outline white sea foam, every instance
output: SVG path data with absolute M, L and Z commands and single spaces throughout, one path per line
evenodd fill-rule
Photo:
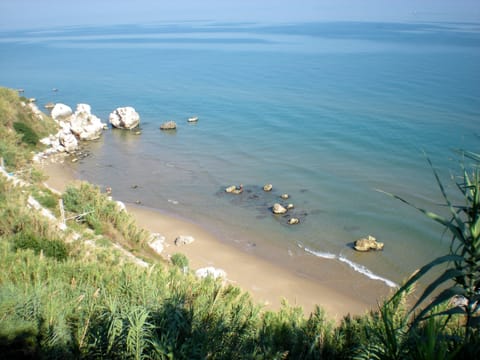
M 364 275 L 373 280 L 378 280 L 384 282 L 388 286 L 393 288 L 398 287 L 398 284 L 390 280 L 375 274 L 368 269 L 364 266 L 356 263 L 348 259 L 343 256 L 338 256 L 332 253 L 315 251 L 301 246 L 299 243 L 299 247 L 304 249 L 306 252 L 318 257 L 324 258 L 325 259 L 338 260 L 346 264 L 356 271 Z
M 336 259 L 337 257 L 336 255 L 331 253 L 325 252 L 320 252 L 311 250 L 305 247 L 304 249 L 306 252 L 316 256 L 319 257 L 327 259 Z
M 338 260 L 345 263 L 348 265 L 356 271 L 374 280 L 378 280 L 382 281 L 388 285 L 388 286 L 393 288 L 398 287 L 398 284 L 388 279 L 382 277 L 373 273 L 368 269 L 362 265 L 355 263 L 348 259 L 342 256 L 338 256 Z

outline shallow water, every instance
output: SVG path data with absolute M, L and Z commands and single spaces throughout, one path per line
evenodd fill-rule
M 420 265 L 448 250 L 449 238 L 442 235 L 442 228 L 423 218 L 421 214 L 376 189 L 402 195 L 418 205 L 442 212 L 441 197 L 423 152 L 427 153 L 444 179 L 449 192 L 454 192 L 448 173 L 458 168 L 453 149 L 464 148 L 478 152 L 480 101 L 480 27 L 470 24 L 377 24 L 369 23 L 247 24 L 182 23 L 100 28 L 65 28 L 48 31 L 0 33 L 0 85 L 25 89 L 25 95 L 38 98 L 39 106 L 50 101 L 66 103 L 74 108 L 76 103 L 90 103 L 93 113 L 106 122 L 111 111 L 119 106 L 133 105 L 141 116 L 142 135 L 116 130 L 106 131 L 102 139 L 89 145 L 90 156 L 76 166 L 81 177 L 112 188 L 117 198 L 169 211 L 203 224 L 227 241 L 252 250 L 278 263 L 302 253 L 335 261 L 388 285 L 399 282 Z M 282 193 L 288 193 L 302 224 L 290 227 L 268 210 Z M 350 243 L 369 234 L 386 243 L 383 253 L 355 254 Z M 173 133 L 161 132 L 158 125 L 167 120 L 176 120 L 179 129 Z M 223 193 L 226 186 L 242 183 L 247 191 L 238 196 Z M 260 190 L 265 183 L 272 183 L 275 191 L 267 194 Z M 187 124 L 187 117 L 198 114 L 198 124 Z M 315 266 L 310 263 L 309 273 L 315 273 Z

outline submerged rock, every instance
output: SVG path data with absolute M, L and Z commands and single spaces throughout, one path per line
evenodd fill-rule
M 138 127 L 140 121 L 140 117 L 133 107 L 128 106 L 126 107 L 120 107 L 113 111 L 109 116 L 109 121 L 112 126 L 116 128 L 129 130 Z
M 232 185 L 226 188 L 225 191 L 225 192 L 235 194 L 241 194 L 243 191 L 243 186 L 241 183 L 241 185 L 237 187 L 236 185 Z
M 288 224 L 291 225 L 299 224 L 300 220 L 297 218 L 293 218 L 295 217 L 291 218 L 288 220 Z
M 381 242 L 377 242 L 375 237 L 374 237 L 370 235 L 366 238 L 363 238 L 355 241 L 354 246 L 355 250 L 362 252 L 366 252 L 372 250 L 383 250 L 384 245 L 385 244 Z
M 273 185 L 271 184 L 268 184 L 264 185 L 263 189 L 265 192 L 269 192 L 273 189 Z

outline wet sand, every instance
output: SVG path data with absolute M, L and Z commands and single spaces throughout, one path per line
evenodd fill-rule
M 207 266 L 211 266 L 224 270 L 227 274 L 227 281 L 249 292 L 255 301 L 265 305 L 266 309 L 279 309 L 284 298 L 289 304 L 301 306 L 306 314 L 312 311 L 317 304 L 324 308 L 330 318 L 338 321 L 346 314 L 362 314 L 371 309 L 377 308 L 380 298 L 388 293 L 388 289 L 352 271 L 335 269 L 339 265 L 327 260 L 323 261 L 306 254 L 302 257 L 292 259 L 292 263 L 300 261 L 322 263 L 318 266 L 319 276 L 314 277 L 291 270 L 288 265 L 284 266 L 267 260 L 255 255 L 254 249 L 246 250 L 227 243 L 200 225 L 156 209 L 151 209 L 131 204 L 126 207 L 136 219 L 139 225 L 152 232 L 158 233 L 166 238 L 165 248 L 162 255 L 166 257 L 178 252 L 186 255 L 189 260 L 190 268 L 194 270 Z M 46 185 L 62 192 L 68 183 L 75 180 L 75 173 L 68 164 L 54 163 L 46 160 L 41 168 L 48 177 Z M 195 241 L 189 245 L 175 246 L 174 239 L 180 235 L 194 236 Z M 351 283 L 355 284 L 353 289 Z

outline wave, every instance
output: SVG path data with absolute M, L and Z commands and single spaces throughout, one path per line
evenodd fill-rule
M 390 280 L 375 274 L 368 269 L 364 266 L 356 263 L 348 259 L 343 256 L 338 256 L 334 254 L 326 252 L 321 252 L 312 250 L 299 244 L 298 246 L 304 249 L 304 251 L 315 256 L 320 257 L 325 259 L 338 260 L 346 264 L 356 271 L 364 275 L 373 280 L 383 281 L 388 287 L 397 288 L 399 285 L 394 282 Z

